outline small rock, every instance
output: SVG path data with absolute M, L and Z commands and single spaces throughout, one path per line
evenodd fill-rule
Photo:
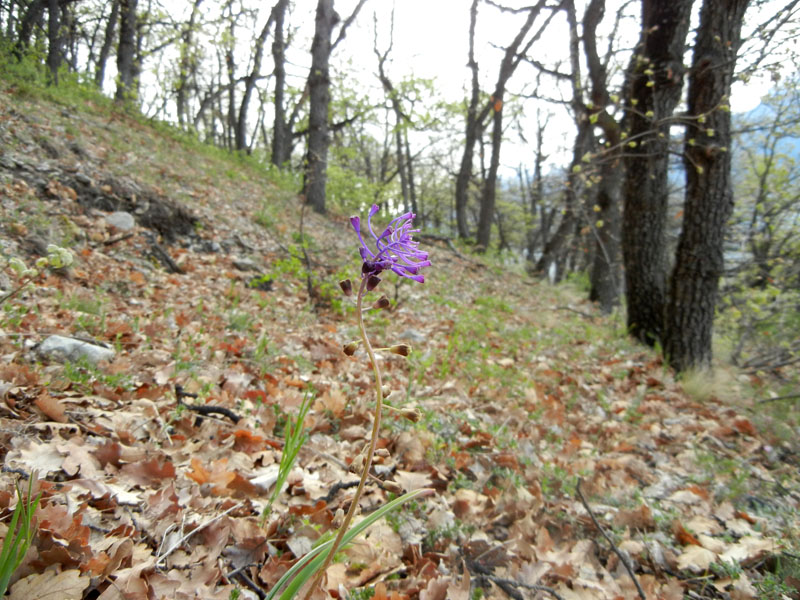
M 259 271 L 260 267 L 252 259 L 240 257 L 234 257 L 232 260 L 233 265 L 238 269 L 242 271 Z
M 63 361 L 67 360 L 74 361 L 84 358 L 93 364 L 103 361 L 111 361 L 115 356 L 115 352 L 110 349 L 73 338 L 57 335 L 51 335 L 40 344 L 38 348 L 39 354 L 51 359 Z
M 105 220 L 108 225 L 112 226 L 121 231 L 128 231 L 134 228 L 136 224 L 134 217 L 129 213 L 125 211 L 116 211 L 106 216 Z
M 79 182 L 80 183 L 87 185 L 91 185 L 92 184 L 92 180 L 89 176 L 84 173 L 80 172 L 79 172 L 75 174 L 75 180 Z

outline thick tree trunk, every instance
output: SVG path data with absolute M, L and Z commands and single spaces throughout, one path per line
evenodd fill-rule
M 645 343 L 653 345 L 662 337 L 667 288 L 667 262 L 665 235 L 668 203 L 668 154 L 670 134 L 669 121 L 681 96 L 684 75 L 683 58 L 693 0 L 642 0 L 642 38 L 629 66 L 625 121 L 630 144 L 626 147 L 622 244 L 625 268 L 625 283 L 627 306 L 627 322 L 630 333 Z
M 671 366 L 680 371 L 692 368 L 710 366 L 712 355 L 712 330 L 719 280 L 723 272 L 723 248 L 725 227 L 733 209 L 733 197 L 730 182 L 730 165 L 731 120 L 729 107 L 723 107 L 729 97 L 744 15 L 749 0 L 704 0 L 689 79 L 688 118 L 684 148 L 684 162 L 686 173 L 686 190 L 683 225 L 677 251 L 676 263 L 670 280 L 669 297 L 665 320 L 664 351 Z
M 118 81 L 116 90 L 115 99 L 118 102 L 128 101 L 135 95 L 136 89 L 135 79 L 136 75 L 135 55 L 136 51 L 136 22 L 137 0 L 120 0 L 120 19 L 119 40 L 117 56 Z
M 59 0 L 48 0 L 48 49 L 46 63 L 48 68 L 50 84 L 58 85 L 58 71 L 62 62 L 63 56 L 60 15 Z
M 610 313 L 619 303 L 621 288 L 620 232 L 621 228 L 621 193 L 623 177 L 621 153 L 617 150 L 603 157 L 604 162 L 600 170 L 600 180 L 596 198 L 596 204 L 599 210 L 595 214 L 597 220 L 593 226 L 596 238 L 593 262 L 590 277 L 591 286 L 589 299 L 597 303 L 604 313 Z
M 274 65 L 275 88 L 274 95 L 274 123 L 273 127 L 271 160 L 272 164 L 278 167 L 284 166 L 290 159 L 291 133 L 286 121 L 285 102 L 284 96 L 286 83 L 285 60 L 285 53 L 286 45 L 284 33 L 285 14 L 288 6 L 288 0 L 279 0 L 275 6 L 275 34 L 273 39 L 272 50 Z
M 308 82 L 310 94 L 308 148 L 305 161 L 304 184 L 304 193 L 307 201 L 317 213 L 326 213 L 326 199 L 327 157 L 330 140 L 328 116 L 330 100 L 329 60 L 330 59 L 332 30 L 340 18 L 334 10 L 334 0 L 318 0 L 315 24 L 315 33 L 312 44 L 312 64 Z

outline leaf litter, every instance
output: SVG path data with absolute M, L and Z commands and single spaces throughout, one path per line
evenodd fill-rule
M 14 301 L 3 322 L 0 419 L 0 509 L 6 518 L 14 507 L 13 485 L 18 476 L 40 473 L 36 538 L 11 586 L 10 598 L 101 598 L 228 598 L 236 587 L 249 599 L 268 589 L 332 525 L 336 510 L 347 507 L 351 464 L 368 436 L 372 381 L 362 359 L 343 355 L 340 344 L 355 338 L 351 312 L 309 297 L 306 279 L 280 267 L 301 216 L 296 201 L 244 166 L 235 182 L 214 175 L 223 167 L 149 130 L 131 127 L 138 142 L 125 147 L 103 117 L 40 110 L 5 91 L 0 96 L 0 137 L 17 162 L 2 161 L 2 221 L 9 232 L 3 251 L 29 259 L 29 237 L 71 237 L 77 263 L 67 276 L 50 276 Z M 487 597 L 634 598 L 640 595 L 619 555 L 629 563 L 647 598 L 755 598 L 764 566 L 789 549 L 797 530 L 798 489 L 795 464 L 770 459 L 771 434 L 756 427 L 744 401 L 737 406 L 714 398 L 701 402 L 690 399 L 657 357 L 632 343 L 569 288 L 536 283 L 431 246 L 433 264 L 425 286 L 396 285 L 391 320 L 376 318 L 370 328 L 381 345 L 406 335 L 415 341 L 411 359 L 382 356 L 394 406 L 419 407 L 424 418 L 417 425 L 389 414 L 378 445 L 389 453 L 374 470 L 408 490 L 426 487 L 436 491 L 372 527 L 327 573 L 326 588 L 335 598 L 366 586 L 379 598 L 471 599 L 479 586 Z M 83 203 L 75 172 L 96 183 L 90 190 L 136 212 L 136 189 L 151 203 L 170 197 L 182 205 L 180 228 L 173 236 L 142 219 L 127 237 L 105 224 L 103 211 Z M 313 238 L 316 283 L 357 267 L 352 246 L 346 245 L 346 219 L 305 215 L 305 234 Z M 286 421 L 296 412 L 309 385 L 317 396 L 306 423 L 311 435 L 263 528 L 259 519 L 276 477 Z M 50 334 L 74 336 L 116 349 L 114 361 L 96 366 L 43 359 L 34 348 Z M 41 170 L 38 130 L 64 131 L 68 124 L 72 142 L 93 149 L 81 157 L 68 153 Z M 254 274 L 241 269 L 244 254 L 273 282 L 267 290 L 248 285 Z M 362 512 L 376 509 L 389 495 L 374 484 L 362 499 Z M 173 273 L 154 254 L 154 238 L 181 270 Z M 275 216 L 270 230 L 256 224 L 266 205 Z M 620 554 L 613 552 L 591 517 L 611 536 Z M 575 493 L 580 480 L 588 506 Z M 167 147 L 170 161 L 157 161 Z

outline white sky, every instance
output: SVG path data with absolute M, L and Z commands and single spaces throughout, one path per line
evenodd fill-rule
M 394 42 L 389 69 L 390 76 L 396 81 L 408 74 L 435 80 L 437 89 L 447 100 L 459 100 L 469 94 L 470 71 L 467 66 L 469 15 L 471 0 L 368 0 L 333 61 L 351 59 L 355 66 L 363 66 L 369 85 L 373 85 L 377 65 L 373 50 L 373 13 L 378 13 L 381 47 L 386 48 L 392 5 L 395 11 Z M 523 15 L 503 15 L 496 9 L 481 2 L 479 7 L 476 35 L 476 50 L 483 89 L 488 91 L 493 87 L 502 55 L 501 51 L 491 45 L 508 45 L 525 19 Z M 563 107 L 538 103 L 543 110 L 550 110 L 554 115 L 549 122 L 545 150 L 553 158 L 553 166 L 564 166 L 569 160 L 574 133 L 574 126 L 569 115 Z M 560 16 L 550 25 L 546 34 L 534 47 L 534 54 L 539 61 L 549 64 L 568 60 L 568 32 L 565 19 Z M 770 89 L 769 78 L 752 78 L 748 84 L 736 83 L 731 96 L 732 111 L 746 112 L 758 105 L 762 96 Z M 531 163 L 533 148 L 518 147 L 516 140 L 509 140 L 509 146 L 503 154 L 503 160 L 507 167 L 513 169 L 522 161 Z M 521 64 L 508 86 L 509 91 L 530 90 L 535 72 L 532 68 Z M 630 11 L 632 18 L 623 24 L 623 34 L 628 44 L 633 45 L 638 38 L 639 18 L 639 2 L 634 2 Z M 530 116 L 526 125 L 528 140 L 534 142 L 536 102 L 527 100 L 524 112 Z M 607 31 L 621 2 L 617 0 L 609 0 L 602 31 Z M 343 18 L 350 14 L 356 0 L 337 0 L 336 9 Z M 309 18 L 313 24 L 314 0 L 298 0 L 295 17 L 301 15 L 301 5 L 309 5 Z M 504 0 L 503 4 L 510 6 L 531 4 L 520 0 Z M 558 96 L 555 89 L 549 89 L 549 95 Z M 608 42 L 602 42 L 600 46 L 601 53 Z M 579 0 L 579 16 L 583 9 Z

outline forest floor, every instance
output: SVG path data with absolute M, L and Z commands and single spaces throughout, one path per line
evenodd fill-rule
M 42 499 L 36 514 L 37 535 L 9 590 L 11 599 L 70 598 L 128 599 L 257 598 L 330 526 L 334 513 L 350 501 L 349 465 L 371 430 L 372 375 L 362 353 L 345 357 L 340 346 L 357 337 L 353 306 L 337 293 L 340 276 L 359 276 L 357 242 L 346 217 L 302 214 L 297 198 L 246 161 L 236 161 L 90 99 L 54 104 L 13 86 L 0 85 L 0 219 L 3 253 L 32 264 L 50 242 L 71 248 L 77 259 L 66 273 L 50 274 L 2 304 L 0 383 L 0 537 L 15 504 L 14 483 L 36 471 Z M 408 359 L 386 354 L 381 359 L 394 406 L 419 408 L 423 418 L 416 424 L 388 412 L 379 443 L 390 452 L 375 474 L 410 489 L 426 487 L 434 491 L 376 524 L 327 570 L 327 587 L 335 598 L 496 598 L 796 598 L 800 590 L 798 432 L 779 410 L 786 402 L 758 402 L 784 393 L 780 378 L 734 373 L 709 383 L 699 376 L 681 383 L 653 352 L 626 337 L 620 319 L 601 317 L 574 286 L 534 282 L 517 271 L 432 243 L 425 285 L 386 278 L 379 289 L 393 300 L 392 311 L 367 314 L 367 328 L 379 346 L 405 340 L 415 349 Z M 312 388 L 315 400 L 305 423 L 310 437 L 263 528 L 259 522 L 280 462 L 285 425 Z M 42 341 L 56 333 L 112 348 L 114 358 L 96 365 L 84 360 L 61 362 L 43 350 Z M 362 500 L 364 514 L 385 502 L 390 495 L 373 482 Z M 112 211 L 126 211 L 137 219 L 134 229 L 113 225 Z M 299 247 L 301 217 L 312 281 Z M 17 280 L 4 268 L 0 287 L 10 292 Z M 202 415 L 197 406 L 221 408 Z

